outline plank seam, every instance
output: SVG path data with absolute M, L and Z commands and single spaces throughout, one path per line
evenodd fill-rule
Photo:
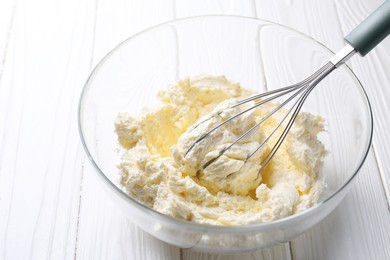
M 258 18 L 257 9 L 256 0 L 252 0 L 252 4 L 253 14 L 255 18 Z
M 374 158 L 377 166 L 378 174 L 379 172 L 379 177 L 381 181 L 381 185 L 382 185 L 384 191 L 384 195 L 387 203 L 387 208 L 390 213 L 390 203 L 388 195 L 389 193 L 385 184 L 385 182 L 382 175 L 383 170 L 379 159 L 377 155 L 376 148 L 375 148 L 376 146 L 373 142 L 372 147 L 372 151 L 373 149 Z
M 2 77 L 3 73 L 3 69 L 5 65 L 6 61 L 6 57 L 8 52 L 9 43 L 11 38 L 12 32 L 12 30 L 14 26 L 14 21 L 16 16 L 17 2 L 16 0 L 15 2 L 12 9 L 11 20 L 9 27 L 7 31 L 5 44 L 4 46 L 3 57 L 1 61 L 0 72 L 0 88 L 1 86 Z
M 85 164 L 87 159 L 84 156 L 84 161 L 82 165 L 81 175 L 80 179 L 79 196 L 79 200 L 76 229 L 75 241 L 74 260 L 76 260 L 77 259 L 78 241 L 80 225 L 80 219 L 81 213 L 80 215 L 81 210 L 82 198 L 82 189 L 83 185 L 84 175 Z M 90 71 L 92 71 L 94 63 L 95 42 L 96 38 L 97 24 L 97 17 L 99 6 L 99 0 L 95 0 L 94 20 L 93 25 L 92 43 L 91 50 L 90 67 Z
M 172 0 L 172 6 L 173 12 L 172 10 L 173 14 L 172 14 L 173 16 L 173 20 L 176 20 L 177 18 L 177 7 L 176 0 Z
M 11 185 L 11 190 L 10 201 L 7 214 L 6 226 L 4 234 L 4 244 L 3 259 L 6 259 L 6 245 L 8 233 L 9 229 L 10 217 L 14 203 L 13 204 L 14 196 L 14 192 L 16 175 L 17 171 L 16 171 L 18 159 L 18 156 L 20 148 L 20 131 L 23 119 L 24 110 L 24 106 L 25 102 L 24 102 L 22 102 L 22 108 L 21 108 L 19 125 L 18 129 L 19 129 L 17 136 L 16 146 L 15 159 L 13 169 L 13 173 Z M 26 85 L 25 83 L 24 86 L 23 92 L 24 92 Z M 24 94 L 23 96 L 23 101 L 24 101 Z
M 290 258 L 292 260 L 296 259 L 294 257 L 294 256 L 292 248 L 292 241 L 289 241 L 288 244 L 289 244 Z
M 90 61 L 90 70 L 92 71 L 94 63 L 95 44 L 96 39 L 97 23 L 97 17 L 99 4 L 99 0 L 95 0 L 95 8 L 94 13 L 95 13 L 93 29 L 92 40 L 91 56 Z
M 376 151 L 376 140 L 373 140 L 372 143 L 372 148 L 374 156 L 382 186 L 385 194 L 385 198 L 387 202 L 388 211 L 390 212 L 390 205 L 389 196 L 390 192 L 385 184 L 385 181 L 383 176 L 385 171 L 383 170 L 381 162 L 380 157 Z M 337 5 L 337 0 L 334 0 L 335 5 L 334 6 L 336 7 L 337 21 L 343 34 L 344 34 L 344 32 L 341 26 L 341 21 L 338 4 Z M 354 67 L 350 62 L 349 65 L 350 66 L 352 70 Z
M 77 258 L 78 241 L 80 222 L 80 215 L 82 199 L 82 187 L 84 176 L 84 170 L 86 158 L 84 158 L 84 161 L 82 165 L 80 181 L 79 194 L 79 201 L 77 217 L 76 230 L 75 241 L 74 260 L 78 259 Z
M 4 234 L 4 244 L 3 259 L 6 259 L 6 246 L 8 233 L 9 229 L 10 217 L 13 206 L 14 192 L 15 183 L 16 175 L 16 170 L 18 159 L 18 155 L 20 147 L 20 134 L 23 118 L 23 116 L 25 108 L 25 95 L 22 95 L 22 105 L 19 118 L 20 118 L 18 129 L 16 145 L 15 159 L 14 163 L 12 180 L 11 184 L 11 188 L 10 203 L 8 207 L 6 226 Z M 11 22 L 12 26 L 9 28 L 12 29 L 13 27 L 13 20 L 16 15 L 15 16 L 16 10 L 16 2 L 15 4 L 15 10 Z M 23 93 L 25 93 L 26 85 L 25 78 L 24 76 L 23 87 Z M 2 68 L 0 68 L 0 84 L 1 82 Z M 5 139 L 6 132 L 4 130 L 3 137 L 1 138 Z M 8 46 L 9 38 L 6 42 L 7 48 Z M 5 58 L 4 56 L 4 60 L 5 62 Z

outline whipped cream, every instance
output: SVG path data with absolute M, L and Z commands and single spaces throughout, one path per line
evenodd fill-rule
M 215 126 L 252 106 L 253 102 L 240 106 L 233 106 L 241 99 L 252 94 L 249 90 L 243 89 L 239 84 L 228 81 L 225 77 L 204 75 L 184 79 L 159 94 L 161 105 L 134 117 L 124 112 L 118 115 L 115 126 L 121 148 L 121 162 L 119 166 L 120 180 L 122 187 L 135 199 L 160 212 L 174 217 L 200 223 L 219 225 L 239 225 L 271 221 L 297 213 L 314 205 L 323 189 L 324 183 L 321 172 L 323 162 L 326 152 L 324 145 L 317 138 L 318 134 L 324 130 L 324 121 L 321 117 L 302 112 L 298 116 L 286 139 L 270 163 L 263 169 L 261 163 L 279 136 L 277 131 L 268 142 L 248 159 L 248 156 L 252 154 L 279 123 L 286 111 L 283 109 L 254 129 L 225 152 L 220 153 L 276 107 L 278 103 L 268 103 L 247 112 L 214 130 Z M 193 145 L 196 140 L 208 132 L 210 132 L 204 139 Z
M 198 182 L 214 194 L 221 191 L 238 195 L 248 195 L 248 192 L 258 187 L 261 180 L 260 170 L 261 156 L 264 152 L 264 148 L 250 156 L 260 145 L 264 138 L 264 134 L 259 126 L 250 131 L 257 123 L 254 109 L 244 113 L 244 111 L 255 105 L 253 101 L 241 106 L 233 107 L 237 104 L 238 100 L 234 99 L 230 99 L 218 105 L 211 113 L 204 116 L 184 133 L 179 138 L 177 144 L 173 148 L 173 156 L 176 163 L 180 166 L 179 169 L 183 174 L 197 178 Z M 242 115 L 223 124 L 222 123 L 240 113 L 242 113 Z M 240 140 L 240 136 L 248 130 L 247 135 Z M 207 133 L 201 141 L 196 142 Z

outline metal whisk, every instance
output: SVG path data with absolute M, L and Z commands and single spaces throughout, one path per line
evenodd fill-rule
M 278 124 L 256 149 L 247 156 L 245 162 L 249 160 L 256 152 L 264 146 L 281 126 L 287 118 L 291 115 L 283 131 L 270 151 L 261 162 L 262 170 L 270 162 L 286 137 L 299 113 L 300 110 L 308 96 L 318 83 L 338 67 L 344 63 L 357 52 L 363 57 L 390 34 L 390 0 L 386 1 L 359 25 L 350 33 L 345 38 L 346 46 L 330 59 L 330 61 L 309 77 L 300 82 L 290 86 L 252 96 L 244 99 L 231 106 L 227 107 L 226 109 L 234 108 L 245 104 L 252 101 L 255 101 L 254 105 L 223 121 L 207 132 L 203 134 L 191 144 L 185 154 L 185 158 L 191 150 L 200 142 L 204 140 L 213 132 L 225 124 L 247 112 L 273 100 L 286 95 L 290 95 L 286 100 L 281 103 L 273 110 L 252 127 L 246 131 L 233 142 L 220 151 L 219 155 L 206 163 L 202 168 L 205 168 L 216 160 L 228 150 L 273 115 L 289 103 L 294 102 L 282 119 Z M 193 129 L 209 120 L 213 118 L 213 116 L 198 123 Z M 224 112 L 220 111 L 217 116 Z

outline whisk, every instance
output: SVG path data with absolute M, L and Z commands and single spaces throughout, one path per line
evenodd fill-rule
M 233 146 L 277 112 L 289 103 L 293 101 L 292 105 L 277 125 L 256 149 L 247 156 L 245 162 L 249 160 L 254 154 L 264 146 L 277 131 L 288 117 L 290 117 L 284 129 L 274 145 L 262 160 L 261 164 L 263 169 L 271 160 L 285 139 L 306 99 L 311 92 L 317 85 L 322 80 L 334 70 L 343 64 L 357 52 L 363 57 L 390 34 L 390 0 L 386 1 L 351 32 L 344 38 L 346 42 L 346 46 L 336 54 L 322 67 L 310 76 L 302 81 L 292 85 L 260 94 L 254 95 L 239 101 L 233 105 L 226 108 L 227 109 L 234 108 L 245 104 L 254 100 L 254 105 L 221 122 L 207 132 L 203 134 L 192 143 L 186 151 L 185 156 L 200 142 L 204 140 L 213 132 L 225 124 L 247 112 L 256 108 L 264 104 L 283 96 L 290 95 L 281 103 L 252 127 L 247 130 L 233 142 L 220 151 L 218 156 L 207 162 L 202 168 L 205 168 L 215 161 Z M 214 115 L 194 125 L 193 129 L 211 119 Z M 220 115 L 224 111 L 219 111 L 216 115 Z

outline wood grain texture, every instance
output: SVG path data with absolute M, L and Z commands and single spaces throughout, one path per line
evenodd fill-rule
M 132 223 L 107 195 L 99 182 L 95 168 L 88 162 L 86 165 L 82 185 L 82 191 L 77 242 L 76 259 L 180 259 L 180 249 L 165 243 L 144 232 Z M 100 0 L 96 9 L 96 17 L 94 49 L 91 62 L 95 64 L 108 52 L 118 44 L 130 36 L 148 27 L 173 19 L 173 1 L 134 1 L 118 0 L 114 1 Z
M 278 1 L 256 0 L 256 5 L 258 17 L 259 18 L 268 20 L 282 24 L 304 33 L 312 37 L 326 46 L 336 53 L 344 44 L 341 30 L 337 15 L 335 6 L 332 1 L 316 1 L 304 0 L 300 1 L 296 0 L 284 1 Z
M 161 1 L 151 0 L 139 1 L 131 0 L 133 1 L 116 0 L 112 1 L 100 0 L 96 8 L 95 43 L 93 56 L 94 64 L 95 64 L 106 54 L 117 45 L 129 37 L 152 26 L 175 19 L 174 6 L 174 0 L 165 0 Z
M 255 4 L 254 0 L 245 0 L 241 1 L 229 0 L 202 0 L 198 1 L 188 0 L 175 0 L 175 10 L 176 18 L 180 18 L 187 17 L 205 15 L 234 15 L 252 17 L 256 17 L 256 11 Z
M 388 130 L 390 126 L 389 120 L 390 108 L 388 100 L 390 99 L 390 37 L 388 37 L 372 51 L 363 58 L 356 55 L 350 62 L 351 67 L 365 88 L 371 101 L 374 118 L 374 130 L 373 145 L 387 197 L 390 208 L 390 162 L 389 158 L 390 150 L 390 140 L 388 137 Z M 337 10 L 342 30 L 344 35 L 348 34 L 353 28 L 379 6 L 384 1 L 378 0 L 373 1 L 363 1 L 357 3 L 353 1 L 336 1 Z M 349 7 L 354 4 L 354 8 Z
M 82 87 L 93 66 L 111 49 L 129 36 L 156 24 L 177 18 L 200 15 L 215 14 L 241 15 L 266 19 L 284 24 L 312 36 L 335 51 L 343 46 L 343 36 L 383 1 L 379 0 L 364 1 L 340 0 L 327 1 L 295 0 L 282 1 L 250 0 L 239 1 L 229 0 L 162 0 L 131 1 L 123 0 L 50 1 L 0 0 L 0 259 L 222 259 L 390 259 L 390 218 L 389 214 L 390 180 L 389 142 L 388 136 L 390 108 L 387 103 L 390 97 L 390 38 L 386 40 L 363 59 L 356 57 L 349 63 L 367 90 L 373 106 L 375 125 L 374 146 L 353 188 L 342 204 L 326 219 L 311 230 L 288 244 L 251 253 L 231 256 L 205 254 L 177 248 L 155 239 L 132 224 L 102 191 L 94 169 L 87 161 L 79 140 L 76 115 L 78 98 Z
M 13 25 L 15 14 L 16 7 L 16 3 L 14 1 L 8 0 L 4 0 L 0 2 L 0 85 L 1 83 L 2 69 L 4 65 L 7 51 Z
M 0 211 L 0 259 L 36 259 L 49 258 L 56 259 L 73 257 L 75 245 L 78 210 L 80 177 L 82 162 L 85 158 L 78 138 L 76 116 L 78 95 L 90 67 L 89 60 L 92 40 L 91 34 L 92 16 L 88 15 L 92 2 L 67 1 L 61 4 L 50 1 L 19 1 L 16 9 L 13 27 L 6 54 L 7 59 L 4 65 L 0 91 Z
M 372 256 L 376 259 L 388 259 L 389 249 L 387 231 L 382 230 L 384 226 L 388 227 L 390 224 L 388 208 L 386 204 L 385 192 L 382 185 L 383 172 L 378 172 L 378 165 L 376 160 L 387 153 L 380 150 L 378 158 L 371 153 L 365 164 L 365 175 L 359 178 L 357 184 L 347 198 L 340 207 L 323 222 L 309 232 L 293 241 L 292 246 L 294 259 L 366 259 Z M 343 36 L 348 31 L 344 27 L 353 16 L 350 12 L 363 9 L 366 15 L 375 8 L 362 7 L 350 8 L 351 4 L 356 7 L 356 3 L 346 3 L 342 1 L 336 4 L 330 1 L 278 1 L 271 4 L 267 1 L 257 1 L 257 5 L 259 17 L 271 20 L 297 29 L 315 38 L 336 51 L 343 46 Z M 382 72 L 386 70 L 379 69 L 378 73 L 372 70 L 359 77 L 364 83 L 364 78 L 369 79 L 375 75 L 382 84 L 388 82 L 388 76 Z M 382 46 L 384 58 L 372 61 L 367 68 L 386 68 L 390 62 L 383 62 L 390 55 L 385 51 L 390 49 Z M 345 10 L 349 12 L 349 16 L 342 19 L 339 8 L 342 2 Z M 355 68 L 354 64 L 360 59 L 356 57 L 349 63 Z M 378 120 L 382 126 L 386 121 L 383 117 Z M 376 136 L 381 137 L 386 143 L 384 132 Z M 383 102 L 377 108 L 384 108 Z M 378 149 L 376 149 L 374 155 L 378 155 Z M 374 101 L 374 109 L 378 102 Z M 381 246 L 371 246 L 377 243 Z M 383 169 L 381 161 L 379 167 Z M 376 201 L 374 206 L 371 201 Z M 387 96 L 386 92 L 381 94 Z M 355 21 L 354 26 L 359 22 Z M 365 62 L 369 62 L 365 57 Z M 380 47 L 377 51 L 381 52 Z M 361 15 L 361 19 L 365 16 Z
M 176 260 L 180 258 L 180 253 L 179 248 L 167 244 L 151 236 L 143 231 L 132 223 L 117 206 L 112 199 L 108 197 L 101 184 L 96 171 L 90 163 L 86 163 L 83 182 L 79 230 L 77 242 L 77 251 L 75 257 L 77 259 L 167 259 Z
M 286 244 L 264 249 L 251 253 L 247 253 L 231 255 L 213 254 L 206 253 L 200 252 L 196 252 L 188 250 L 183 250 L 182 255 L 182 259 L 191 260 L 202 260 L 204 259 L 215 260 L 267 260 L 272 259 L 279 260 L 290 260 L 291 258 L 290 249 L 287 242 Z
M 292 247 L 294 259 L 368 259 L 390 259 L 390 214 L 388 210 L 387 203 L 384 193 L 384 189 L 377 184 L 381 182 L 373 152 L 371 151 L 351 190 L 342 203 L 322 222 L 308 232 L 292 241 Z

